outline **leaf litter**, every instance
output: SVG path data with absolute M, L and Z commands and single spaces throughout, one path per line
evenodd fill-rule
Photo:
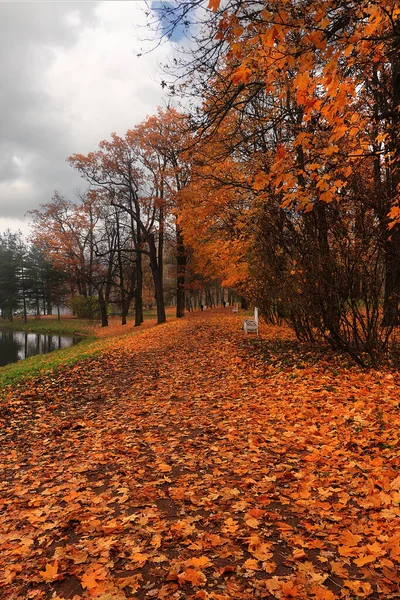
M 247 339 L 240 329 L 240 318 L 221 311 L 190 314 L 186 319 L 167 323 L 130 338 L 125 336 L 100 355 L 23 385 L 7 389 L 0 408 L 1 436 L 0 597 L 5 599 L 96 598 L 118 600 L 127 598 L 194 599 L 313 598 L 317 600 L 398 598 L 400 550 L 400 481 L 399 464 L 400 409 L 397 374 L 382 370 L 368 372 L 329 360 L 306 361 L 291 343 L 290 333 L 284 328 L 262 326 L 260 340 Z M 277 341 L 286 339 L 283 353 Z

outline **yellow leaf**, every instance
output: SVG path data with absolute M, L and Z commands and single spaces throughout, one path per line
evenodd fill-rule
M 188 582 L 195 586 L 201 586 L 205 584 L 207 580 L 206 576 L 202 572 L 192 568 L 188 568 L 182 573 L 178 574 L 178 579 L 180 583 L 184 583 Z
M 295 560 L 299 560 L 306 557 L 306 554 L 303 549 L 298 549 L 298 548 L 293 550 L 293 557 Z
M 148 560 L 148 555 L 139 552 L 132 554 L 131 559 L 132 561 L 137 562 L 143 564 Z
M 43 580 L 47 582 L 51 582 L 54 581 L 57 576 L 58 572 L 58 562 L 56 561 L 53 565 L 49 563 L 46 564 L 46 567 L 44 571 L 39 571 L 40 575 L 42 576 Z
M 245 569 L 250 571 L 254 571 L 258 569 L 258 561 L 250 558 L 245 561 L 244 566 Z
M 192 566 L 196 568 L 206 568 L 212 566 L 212 564 L 208 557 L 204 555 L 203 555 L 199 557 L 194 557 L 188 560 L 186 563 L 188 566 Z
M 345 580 L 344 585 L 350 589 L 353 593 L 361 597 L 366 597 L 370 595 L 373 591 L 371 586 L 368 582 Z
M 95 578 L 95 574 L 93 573 L 87 574 L 89 573 L 84 573 L 81 579 L 81 581 L 82 587 L 90 590 L 95 588 L 98 587 L 98 583 Z
M 247 526 L 251 528 L 256 529 L 259 527 L 260 523 L 260 521 L 259 520 L 254 518 L 255 517 L 247 517 L 245 520 Z
M 364 555 L 354 560 L 354 563 L 358 565 L 360 567 L 364 566 L 364 565 L 375 561 L 377 557 L 373 555 Z
M 356 535 L 349 531 L 345 531 L 341 536 L 340 538 L 342 543 L 346 546 L 353 547 L 351 546 L 356 546 L 362 539 L 361 535 Z
M 170 472 L 172 469 L 172 467 L 166 463 L 160 463 L 158 466 L 158 470 L 164 472 Z

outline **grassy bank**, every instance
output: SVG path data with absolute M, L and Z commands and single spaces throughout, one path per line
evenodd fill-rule
M 48 372 L 55 370 L 60 366 L 69 365 L 99 353 L 101 348 L 98 340 L 93 335 L 83 340 L 78 344 L 69 348 L 54 351 L 47 354 L 34 356 L 5 366 L 0 369 L 0 390 L 9 385 L 15 385 L 28 379 L 38 377 Z
M 113 346 L 125 337 L 139 334 L 150 327 L 155 326 L 155 311 L 145 311 L 144 322 L 139 328 L 134 328 L 134 320 L 131 316 L 123 327 L 119 317 L 110 317 L 109 322 L 109 327 L 103 328 L 98 324 L 70 317 L 65 317 L 59 322 L 56 317 L 44 317 L 40 319 L 30 318 L 26 324 L 22 319 L 16 319 L 11 322 L 4 322 L 0 321 L 0 325 L 18 331 L 27 331 L 47 334 L 84 336 L 81 342 L 69 348 L 57 350 L 43 355 L 37 355 L 5 366 L 0 368 L 0 393 L 6 386 L 19 384 L 66 366 L 97 355 L 104 350 Z M 171 308 L 167 312 L 169 321 L 173 314 Z
M 65 317 L 60 320 L 53 316 L 44 316 L 39 318 L 33 317 L 29 317 L 27 323 L 21 318 L 16 318 L 12 321 L 0 320 L 0 326 L 15 331 L 23 331 L 32 332 L 40 334 L 71 335 L 78 335 L 85 336 L 89 335 L 94 326 L 87 321 L 82 319 L 78 319 L 70 317 Z
M 101 329 L 99 321 L 90 321 L 70 316 L 62 316 L 59 321 L 56 316 L 46 316 L 39 317 L 29 316 L 26 323 L 22 317 L 15 317 L 12 321 L 0 319 L 0 327 L 4 327 L 16 331 L 25 331 L 37 333 L 50 334 L 78 335 L 85 336 L 91 335 L 95 331 Z M 156 309 L 142 311 L 143 315 L 144 321 L 152 320 L 156 319 L 157 315 Z M 173 317 L 175 310 L 173 307 L 169 307 L 166 311 L 168 318 Z M 120 317 L 114 316 L 110 318 L 110 324 L 120 323 Z M 128 316 L 128 323 L 132 323 L 134 316 Z

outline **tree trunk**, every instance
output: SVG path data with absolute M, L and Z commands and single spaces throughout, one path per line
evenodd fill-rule
M 177 270 L 177 278 L 176 301 L 176 316 L 179 318 L 184 317 L 185 311 L 185 273 L 186 269 L 187 255 L 181 230 L 178 224 L 176 226 L 176 248 Z
M 143 309 L 142 292 L 143 284 L 142 261 L 142 253 L 138 249 L 136 259 L 136 276 L 135 301 L 135 327 L 140 326 L 143 321 Z
M 159 264 L 159 260 L 157 260 L 157 250 L 154 237 L 154 233 L 149 236 L 149 243 L 150 265 L 152 273 L 155 291 L 155 296 L 157 307 L 157 323 L 160 324 L 166 321 L 165 305 L 164 301 L 163 288 L 163 274 Z
M 26 298 L 25 289 L 23 289 L 23 309 L 24 321 L 26 324 L 28 320 L 27 315 L 27 311 Z
M 106 304 L 102 287 L 99 290 L 99 299 L 98 297 L 101 317 L 101 326 L 104 327 L 108 326 L 108 325 L 107 304 Z
M 397 325 L 400 295 L 400 226 L 398 223 L 392 230 L 387 243 L 386 274 L 384 301 L 384 325 L 391 326 Z M 392 70 L 393 103 L 392 110 L 391 136 L 390 149 L 393 154 L 393 165 L 391 170 L 390 193 L 390 197 L 393 205 L 399 201 L 400 185 L 400 74 L 400 37 L 397 35 L 394 40 Z M 396 26 L 399 26 L 399 19 L 397 19 Z
M 127 323 L 127 316 L 129 307 L 125 293 L 123 297 L 121 300 L 121 324 L 124 325 Z

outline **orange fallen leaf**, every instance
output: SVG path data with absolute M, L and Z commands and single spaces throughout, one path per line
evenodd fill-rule
M 340 539 L 344 546 L 351 547 L 355 546 L 362 540 L 362 536 L 353 534 L 352 532 L 348 531 L 346 531 L 341 535 Z
M 306 557 L 306 554 L 303 549 L 300 549 L 296 548 L 295 550 L 294 548 L 293 555 L 292 553 L 294 559 L 297 560 L 301 560 L 301 559 Z
M 374 555 L 364 555 L 358 558 L 353 561 L 357 566 L 361 567 L 365 565 L 366 564 L 376 561 L 377 557 Z
M 92 571 L 92 573 L 84 573 L 82 577 L 81 578 L 81 583 L 83 588 L 90 590 L 95 589 L 99 585 L 96 579 L 95 575 Z
M 355 547 L 343 546 L 339 546 L 341 547 L 338 547 L 339 554 L 342 556 L 348 557 L 357 556 L 359 553 L 359 549 Z
M 208 557 L 203 555 L 203 556 L 198 557 L 194 557 L 188 560 L 186 563 L 189 566 L 193 566 L 193 567 L 201 569 L 202 568 L 206 568 L 212 566 L 212 564 L 209 558 Z
M 51 582 L 53 581 L 57 578 L 58 572 L 58 563 L 57 561 L 52 565 L 51 563 L 47 563 L 44 571 L 39 571 L 40 575 L 41 575 L 43 580 L 47 582 Z
M 348 588 L 355 594 L 360 597 L 366 597 L 372 594 L 373 590 L 371 586 L 368 582 L 348 580 L 344 580 L 344 585 Z
M 172 467 L 166 463 L 164 462 L 159 464 L 158 465 L 158 470 L 162 472 L 170 472 L 172 469 Z
M 202 586 L 206 583 L 207 579 L 205 575 L 200 571 L 193 568 L 189 568 L 183 572 L 178 574 L 178 579 L 179 583 L 183 584 L 185 583 L 189 583 L 193 586 Z
M 243 565 L 246 570 L 253 571 L 257 570 L 259 568 L 258 565 L 258 560 L 253 559 L 249 558 L 244 563 L 244 565 Z

